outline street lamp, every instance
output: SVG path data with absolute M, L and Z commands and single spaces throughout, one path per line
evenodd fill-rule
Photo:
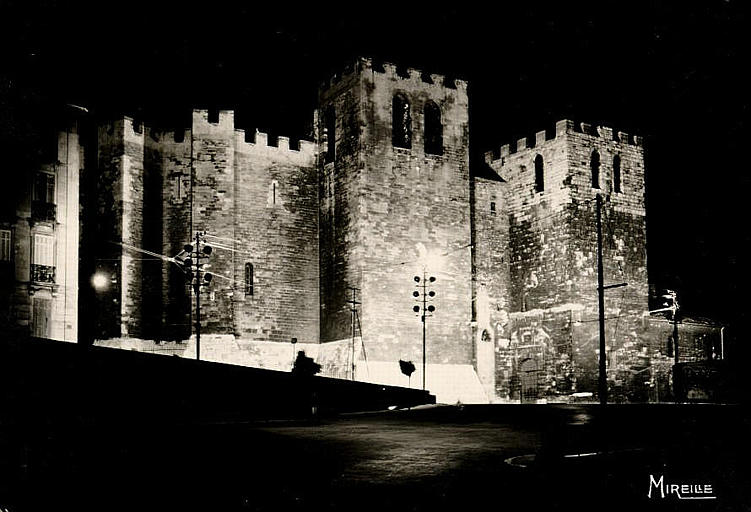
M 427 289 L 429 283 L 434 283 L 437 279 L 432 276 L 428 277 L 424 268 L 422 277 L 418 276 L 414 276 L 414 280 L 417 288 L 413 293 L 415 300 L 422 303 L 422 307 L 418 305 L 413 306 L 413 311 L 419 315 L 421 311 L 422 333 L 422 389 L 425 390 L 426 386 L 426 317 L 431 316 L 435 310 L 435 306 L 427 303 L 435 297 L 435 291 Z M 422 286 L 422 297 L 419 290 Z
M 93 287 L 99 292 L 106 291 L 109 287 L 110 283 L 110 279 L 104 272 L 98 271 L 92 276 L 91 281 Z

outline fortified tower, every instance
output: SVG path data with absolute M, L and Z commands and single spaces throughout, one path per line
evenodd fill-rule
M 648 289 L 646 267 L 645 199 L 643 150 L 640 137 L 632 137 L 622 132 L 614 133 L 611 128 L 563 120 L 557 123 L 554 134 L 543 131 L 537 133 L 533 141 L 523 138 L 518 141 L 513 152 L 508 144 L 501 147 L 500 158 L 490 161 L 491 165 L 507 183 L 506 188 L 506 208 L 509 215 L 511 311 L 520 311 L 574 304 L 597 304 L 596 195 L 602 196 L 603 263 L 605 284 L 628 282 L 627 293 L 612 293 L 624 307 L 641 312 L 647 309 Z
M 321 313 L 321 342 L 352 339 L 353 328 L 349 302 L 356 287 L 360 323 L 355 326 L 358 360 L 367 355 L 367 368 L 360 362 L 357 369 L 358 378 L 405 385 L 408 378 L 400 374 L 398 360 L 413 361 L 418 369 L 414 376 L 420 378 L 422 355 L 422 322 L 412 307 L 422 304 L 415 301 L 415 276 L 434 276 L 437 280 L 432 284 L 434 315 L 427 318 L 427 379 L 429 388 L 460 366 L 471 373 L 472 345 L 469 322 L 471 317 L 468 133 L 467 82 L 422 73 L 414 69 L 399 70 L 392 64 L 375 65 L 370 59 L 359 59 L 350 70 L 320 89 L 316 127 L 319 150 Z
M 619 383 L 618 371 L 623 370 L 629 380 L 638 376 L 638 357 L 647 357 L 648 347 L 642 332 L 641 317 L 648 308 L 646 253 L 644 166 L 641 138 L 603 127 L 563 120 L 557 123 L 554 132 L 539 131 L 532 140 L 520 139 L 514 147 L 502 146 L 497 158 L 487 154 L 488 162 L 504 180 L 504 206 L 508 220 L 508 301 L 490 314 L 496 350 L 496 390 L 499 397 L 524 400 L 554 394 L 596 390 L 598 331 L 597 229 L 596 225 L 597 195 L 601 197 L 604 285 L 627 284 L 605 292 L 606 333 L 609 379 Z M 483 233 L 477 233 L 478 239 L 489 238 Z

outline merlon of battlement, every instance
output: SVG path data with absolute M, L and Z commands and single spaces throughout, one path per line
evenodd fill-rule
M 631 136 L 627 132 L 617 131 L 610 127 L 582 122 L 576 122 L 568 119 L 564 119 L 556 122 L 554 131 L 545 130 L 536 132 L 535 136 L 519 138 L 514 146 L 507 144 L 501 146 L 499 150 L 490 151 L 486 153 L 486 159 L 491 157 L 494 161 L 523 150 L 532 149 L 543 144 L 548 140 L 552 140 L 568 133 L 577 133 L 599 138 L 609 142 L 619 143 L 628 145 L 643 146 L 643 137 L 635 135 Z
M 220 132 L 224 132 L 228 135 L 234 131 L 234 111 L 228 110 L 220 110 L 194 109 L 192 115 L 193 133 Z

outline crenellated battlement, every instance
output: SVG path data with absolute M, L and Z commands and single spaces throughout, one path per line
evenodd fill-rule
M 427 84 L 432 86 L 453 89 L 467 90 L 467 81 L 457 78 L 449 78 L 444 75 L 427 73 L 412 67 L 403 68 L 387 61 L 376 61 L 371 58 L 364 57 L 360 57 L 352 63 L 346 65 L 341 73 L 337 73 L 326 82 L 322 83 L 319 88 L 322 91 L 330 88 L 341 82 L 350 78 L 353 74 L 367 71 L 384 76 L 391 79 L 416 83 Z
M 210 134 L 215 135 L 223 135 L 227 137 L 231 137 L 235 130 L 234 119 L 234 111 L 228 110 L 220 110 L 194 109 L 192 113 L 192 127 L 194 135 Z
M 643 145 L 643 138 L 637 135 L 633 135 L 620 131 L 614 131 L 613 127 L 599 126 L 584 122 L 577 122 L 566 119 L 557 121 L 553 130 L 545 130 L 536 132 L 534 136 L 519 138 L 515 144 L 503 144 L 498 150 L 485 152 L 485 160 L 489 163 L 503 157 L 540 146 L 549 140 L 553 140 L 564 134 L 575 133 L 601 139 L 605 142 L 639 147 Z
M 276 145 L 271 144 L 268 135 L 257 130 L 246 133 L 245 130 L 234 128 L 234 111 L 229 110 L 211 111 L 204 109 L 194 109 L 193 114 L 193 123 L 192 128 L 165 130 L 160 128 L 149 126 L 128 116 L 102 123 L 99 127 L 100 139 L 108 138 L 152 146 L 162 144 L 190 145 L 192 135 L 225 137 L 233 140 L 238 151 L 245 153 L 250 153 L 281 156 L 287 154 L 291 158 L 306 162 L 315 157 L 315 143 L 300 139 L 298 149 L 290 148 L 290 137 L 278 136 Z
M 191 134 L 190 129 L 184 129 L 164 130 L 149 126 L 140 121 L 128 116 L 124 116 L 121 118 L 112 120 L 101 123 L 98 128 L 100 135 L 100 139 L 105 137 L 143 144 L 164 143 L 166 142 L 180 144 L 190 142 Z
M 290 139 L 281 135 L 277 139 L 277 145 L 270 144 L 268 134 L 257 130 L 254 132 L 246 132 L 245 130 L 235 129 L 235 147 L 238 152 L 250 154 L 260 154 L 271 157 L 283 157 L 293 159 L 303 163 L 308 163 L 312 164 L 315 156 L 316 146 L 312 141 L 299 140 L 299 149 L 292 149 L 290 146 Z

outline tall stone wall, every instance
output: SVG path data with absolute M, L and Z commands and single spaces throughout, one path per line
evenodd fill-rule
M 123 245 L 122 249 L 121 290 L 121 331 L 123 336 L 143 336 L 145 309 L 142 301 L 144 297 L 143 278 L 144 257 L 142 253 L 132 248 L 145 248 L 144 227 L 144 195 L 145 191 L 144 144 L 144 129 L 142 124 L 135 122 L 129 118 L 125 118 L 123 124 L 122 185 L 122 239 Z
M 205 231 L 212 236 L 234 240 L 235 202 L 235 150 L 234 113 L 230 111 L 220 111 L 215 123 L 209 120 L 209 111 L 196 109 L 193 114 L 192 136 L 193 156 L 192 218 L 193 230 L 197 232 Z M 207 334 L 232 334 L 234 323 L 234 266 L 235 254 L 231 251 L 216 250 L 210 257 L 211 272 L 225 278 L 218 278 L 211 284 L 209 293 L 202 296 L 201 309 L 202 326 Z M 195 309 L 195 297 L 191 309 Z M 195 233 L 191 233 L 191 238 L 195 239 Z
M 299 150 L 291 150 L 287 139 L 281 138 L 277 147 L 268 146 L 265 134 L 259 134 L 253 143 L 246 142 L 244 132 L 234 130 L 233 112 L 220 111 L 217 119 L 210 119 L 208 111 L 194 111 L 192 129 L 176 133 L 140 126 L 127 117 L 99 129 L 99 167 L 97 232 L 102 238 L 98 245 L 98 270 L 113 278 L 110 287 L 98 294 L 98 311 L 103 318 L 114 319 L 113 325 L 98 325 L 97 338 L 132 337 L 160 340 L 185 340 L 191 337 L 195 299 L 185 272 L 174 262 L 167 260 L 183 251 L 184 244 L 193 242 L 196 230 L 202 232 L 202 240 L 214 249 L 207 262 L 216 279 L 203 289 L 201 307 L 203 333 L 218 335 L 233 335 L 249 340 L 318 342 L 319 309 L 317 180 L 313 144 L 302 141 Z M 254 295 L 245 294 L 245 263 L 254 264 Z
M 319 91 L 319 109 L 316 116 L 316 138 L 318 142 L 319 195 L 320 271 L 320 308 L 321 342 L 337 341 L 351 335 L 351 314 L 348 302 L 352 297 L 352 287 L 362 289 L 361 264 L 362 251 L 358 248 L 359 230 L 358 215 L 361 197 L 359 187 L 364 164 L 361 148 L 363 121 L 363 91 L 359 73 L 351 73 L 333 82 Z M 326 125 L 327 112 L 333 112 L 333 134 Z M 336 156 L 329 161 L 326 154 L 332 150 Z
M 322 287 L 329 286 L 323 297 L 336 297 L 336 301 L 327 301 L 323 315 L 337 319 L 323 321 L 328 328 L 324 340 L 350 336 L 350 319 L 346 301 L 352 296 L 346 286 L 358 286 L 361 305 L 360 325 L 368 359 L 396 362 L 400 359 L 419 361 L 422 356 L 422 323 L 413 311 L 415 283 L 412 277 L 425 271 L 438 279 L 431 288 L 435 291 L 435 315 L 427 319 L 428 341 L 427 358 L 430 363 L 472 363 L 472 343 L 469 323 L 471 314 L 468 131 L 466 83 L 432 75 L 426 82 L 419 71 L 411 69 L 401 75 L 393 65 L 384 64 L 382 71 L 367 60 L 360 60 L 353 72 L 342 77 L 321 95 L 321 114 L 332 102 L 337 110 L 336 161 L 333 166 L 333 211 L 328 219 L 322 215 L 322 228 L 334 231 L 334 262 L 321 262 L 333 270 L 332 278 L 322 271 Z M 409 100 L 412 126 L 411 149 L 392 146 L 392 100 L 398 92 Z M 443 154 L 427 154 L 424 149 L 424 107 L 428 100 L 435 102 L 441 110 Z M 324 126 L 323 115 L 319 114 L 319 134 Z M 324 183 L 328 173 L 324 163 Z M 322 259 L 325 250 L 322 236 Z
M 472 180 L 473 194 L 472 223 L 473 237 L 473 300 L 475 328 L 475 355 L 477 374 L 485 386 L 490 397 L 495 395 L 496 358 L 495 341 L 509 321 L 509 293 L 510 279 L 509 266 L 510 262 L 508 214 L 506 210 L 505 183 L 501 181 L 476 177 Z
M 161 202 L 161 218 L 149 220 L 161 230 L 161 247 L 157 252 L 167 256 L 174 257 L 182 252 L 185 244 L 189 243 L 193 235 L 191 209 L 191 190 L 192 134 L 191 130 L 180 129 L 174 131 L 156 132 L 153 141 L 155 165 L 159 165 L 161 182 L 157 188 L 158 196 Z M 191 323 L 190 283 L 182 269 L 174 263 L 162 261 L 160 266 L 159 291 L 161 298 L 161 326 L 158 338 L 165 340 L 184 340 L 189 338 L 192 330 Z
M 295 337 L 300 343 L 318 343 L 319 337 L 318 209 L 317 178 L 313 143 L 301 140 L 299 150 L 290 149 L 288 139 L 280 136 L 277 146 L 270 146 L 265 133 L 256 133 L 252 142 L 247 142 L 245 133 L 237 130 L 235 141 L 235 213 L 234 252 L 235 300 L 234 331 L 236 336 L 245 340 L 289 342 Z M 246 267 L 252 265 L 252 290 L 246 288 Z M 217 240 L 226 247 L 229 241 Z
M 122 336 L 122 297 L 123 277 L 122 266 L 123 247 L 116 242 L 123 240 L 123 215 L 124 209 L 123 192 L 124 142 L 125 120 L 120 120 L 101 125 L 98 130 L 97 152 L 96 211 L 94 215 L 94 229 L 99 242 L 95 244 L 96 264 L 96 272 L 109 278 L 106 289 L 100 290 L 95 295 L 95 313 L 92 319 L 96 324 L 94 330 L 96 337 L 107 338 Z

